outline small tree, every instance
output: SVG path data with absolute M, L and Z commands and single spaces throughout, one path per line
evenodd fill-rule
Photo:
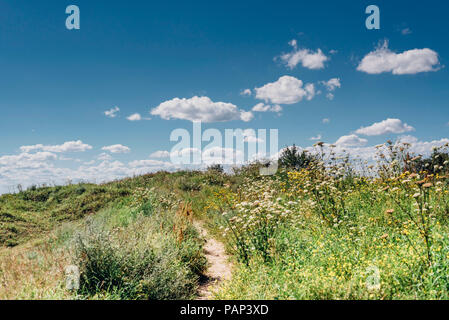
M 223 173 L 224 171 L 224 169 L 222 165 L 220 164 L 214 164 L 210 165 L 207 169 L 207 171 L 212 171 L 218 173 Z
M 283 150 L 280 156 L 279 161 L 279 166 L 290 169 L 298 170 L 309 167 L 310 164 L 316 160 L 314 156 L 305 151 L 300 151 L 296 145 L 291 146 L 293 147 L 288 147 Z

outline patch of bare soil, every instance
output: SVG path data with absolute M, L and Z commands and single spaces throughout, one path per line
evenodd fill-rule
M 232 276 L 232 267 L 229 262 L 229 258 L 225 251 L 224 245 L 220 242 L 210 237 L 206 229 L 202 226 L 201 222 L 195 222 L 195 226 L 199 231 L 201 235 L 206 241 L 204 248 L 205 254 L 209 264 L 209 267 L 204 278 L 202 279 L 199 287 L 197 300 L 210 300 L 212 297 L 213 291 L 224 281 L 230 280 Z

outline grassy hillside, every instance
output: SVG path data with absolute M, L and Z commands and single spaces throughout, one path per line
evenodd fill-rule
M 231 175 L 219 171 L 160 173 L 127 179 L 101 186 L 87 185 L 38 189 L 1 197 L 2 249 L 0 249 L 0 298 L 180 299 L 194 297 L 201 276 L 207 267 L 202 248 L 203 241 L 192 224 L 192 219 L 201 219 L 214 237 L 223 242 L 235 262 L 232 280 L 224 284 L 214 295 L 220 299 L 449 299 L 449 156 L 445 150 L 438 150 L 428 160 L 408 154 L 405 145 L 397 148 L 388 143 L 377 164 L 355 163 L 327 152 L 319 145 L 316 157 L 290 153 L 275 176 L 261 176 L 257 164 L 242 168 Z M 78 265 L 81 271 L 81 289 L 75 293 L 64 289 L 64 267 L 70 264 Z
M 58 223 L 64 221 L 71 221 L 79 219 L 85 216 L 96 212 L 105 207 L 110 203 L 121 199 L 131 194 L 130 189 L 124 188 L 118 188 L 115 185 L 103 186 L 84 184 L 61 187 L 54 187 L 34 188 L 15 194 L 11 194 L 0 196 L 0 246 L 6 246 L 13 247 L 41 234 L 52 229 Z
M 187 299 L 195 297 L 199 280 L 206 268 L 206 261 L 202 249 L 203 241 L 192 224 L 192 211 L 177 192 L 167 192 L 163 186 L 169 187 L 167 179 L 174 182 L 187 173 L 172 175 L 160 173 L 115 182 L 101 186 L 85 185 L 32 189 L 13 195 L 1 196 L 1 212 L 10 213 L 2 215 L 2 247 L 0 251 L 0 299 Z M 78 266 L 81 273 L 81 288 L 76 293 L 65 290 L 65 268 L 70 265 Z

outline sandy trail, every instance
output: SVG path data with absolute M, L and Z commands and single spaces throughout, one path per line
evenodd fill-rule
M 232 268 L 229 262 L 229 258 L 226 253 L 224 245 L 220 242 L 214 239 L 209 236 L 207 230 L 203 227 L 202 222 L 195 222 L 195 226 L 199 231 L 201 235 L 206 241 L 204 248 L 205 254 L 209 264 L 209 267 L 206 273 L 206 278 L 202 280 L 199 287 L 197 300 L 209 300 L 212 298 L 213 290 L 217 288 L 222 282 L 230 280 L 232 276 Z

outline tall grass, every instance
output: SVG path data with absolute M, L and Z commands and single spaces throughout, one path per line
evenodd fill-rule
M 449 299 L 449 279 L 446 273 L 449 267 L 449 250 L 447 236 L 449 232 L 447 202 L 449 193 L 448 184 L 449 160 L 431 168 L 420 164 L 421 158 L 408 154 L 407 146 L 388 143 L 379 147 L 383 155 L 377 165 L 363 164 L 363 175 L 347 157 L 338 157 L 332 154 L 332 149 L 325 151 L 323 145 L 317 146 L 317 158 L 303 168 L 283 169 L 272 177 L 255 177 L 251 174 L 240 173 L 243 177 L 238 188 L 218 190 L 205 207 L 211 218 L 215 220 L 229 249 L 241 262 L 231 282 L 226 284 L 216 297 L 229 299 Z
M 77 222 L 66 223 L 49 236 L 36 243 L 12 249 L 3 249 L 4 256 L 0 256 L 0 282 L 7 287 L 0 286 L 0 298 L 103 299 L 155 299 L 159 300 L 174 299 L 189 299 L 195 297 L 199 278 L 206 268 L 206 260 L 203 253 L 203 241 L 191 223 L 191 218 L 178 210 L 179 202 L 176 198 L 156 194 L 152 188 L 140 187 L 135 189 L 129 201 L 121 202 Z M 81 274 L 79 290 L 70 292 L 64 288 L 64 270 L 67 265 L 77 265 Z M 42 280 L 51 273 L 51 281 L 35 282 L 36 274 Z M 13 269 L 7 269 L 13 261 L 17 262 Z M 23 252 L 20 258 L 14 253 Z
M 378 163 L 366 163 L 335 155 L 332 146 L 317 145 L 315 156 L 290 153 L 286 166 L 270 177 L 260 176 L 257 164 L 235 169 L 234 174 L 225 174 L 216 168 L 203 172 L 160 173 L 121 180 L 102 186 L 72 186 L 30 191 L 26 193 L 0 197 L 0 221 L 5 227 L 1 234 L 3 247 L 0 251 L 0 298 L 165 299 L 189 299 L 195 296 L 199 278 L 207 266 L 202 247 L 203 241 L 192 224 L 192 215 L 205 221 L 212 235 L 222 240 L 236 262 L 232 280 L 223 284 L 215 297 L 223 299 L 449 299 L 449 156 L 448 147 L 436 151 L 428 158 L 412 155 L 405 146 L 389 143 L 379 146 Z M 64 268 L 68 263 L 79 266 L 81 273 L 81 289 L 72 293 L 64 289 Z M 40 241 L 40 236 L 56 226 L 58 231 Z

